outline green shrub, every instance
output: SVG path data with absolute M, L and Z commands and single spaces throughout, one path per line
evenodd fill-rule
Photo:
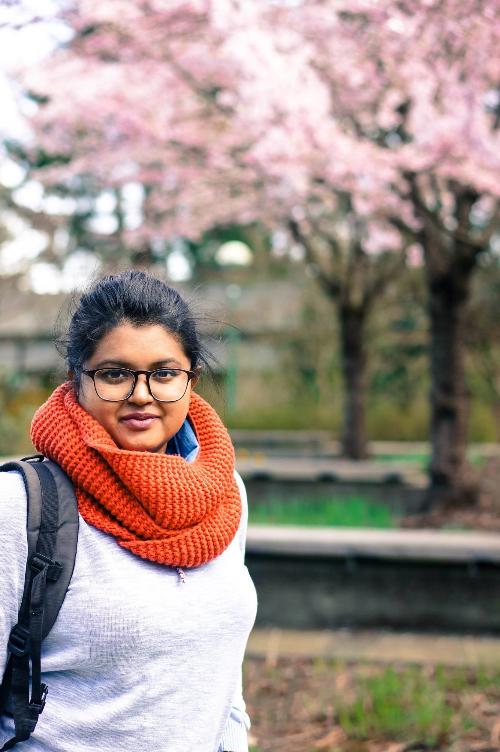
M 47 390 L 33 385 L 25 385 L 20 381 L 15 383 L 4 375 L 0 379 L 0 457 L 26 455 L 34 452 L 30 439 L 30 425 L 34 413 L 39 406 L 47 398 Z

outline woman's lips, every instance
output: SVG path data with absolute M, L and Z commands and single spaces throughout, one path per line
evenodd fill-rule
M 143 417 L 136 415 L 132 415 L 130 416 L 126 416 L 120 420 L 125 425 L 132 430 L 137 431 L 143 431 L 148 429 L 155 421 L 159 419 L 157 416 L 148 415 Z

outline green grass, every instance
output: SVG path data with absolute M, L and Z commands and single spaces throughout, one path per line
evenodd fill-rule
M 412 463 L 429 462 L 429 452 L 414 452 L 379 453 L 379 452 L 374 453 L 373 458 L 378 461 L 392 463 L 397 462 Z
M 428 469 L 430 461 L 430 456 L 429 452 L 421 452 L 415 451 L 413 452 L 389 453 L 375 453 L 372 458 L 378 462 L 394 465 L 400 464 L 405 465 L 415 465 L 425 473 Z M 484 461 L 484 457 L 480 451 L 471 447 L 467 453 L 469 460 L 473 466 L 480 467 Z
M 399 453 L 388 454 L 382 453 L 375 453 L 372 458 L 374 461 L 390 465 L 410 465 L 418 467 L 421 470 L 425 472 L 429 466 L 430 456 L 428 452 L 403 452 Z
M 375 740 L 379 749 L 388 748 L 396 741 L 420 748 L 434 750 L 455 749 L 455 743 L 460 741 L 459 750 L 470 749 L 466 742 L 486 738 L 485 712 L 495 708 L 500 700 L 500 668 L 496 666 L 466 667 L 451 667 L 436 665 L 385 665 L 316 657 L 307 662 L 299 660 L 280 660 L 277 665 L 268 666 L 264 663 L 247 660 L 244 666 L 244 684 L 248 683 L 247 696 L 253 708 L 253 745 L 249 752 L 267 752 L 273 749 L 273 735 L 285 741 L 289 733 L 292 741 L 300 728 L 310 731 L 301 748 L 306 752 L 315 752 L 314 739 L 324 735 L 328 728 L 342 727 L 346 739 L 328 748 L 328 752 L 369 752 Z M 294 701 L 298 692 L 301 706 Z
M 452 668 L 439 665 L 435 667 L 434 676 L 434 680 L 439 687 L 447 691 L 461 692 L 472 688 L 478 691 L 487 692 L 494 688 L 498 694 L 500 686 L 500 669 L 494 667 L 490 668 L 483 665 L 473 668 Z
M 386 529 L 397 527 L 397 518 L 382 504 L 373 502 L 361 497 L 352 496 L 344 499 L 338 499 L 320 498 L 310 502 L 296 496 L 286 500 L 272 497 L 268 502 L 256 504 L 250 507 L 249 520 L 251 524 L 313 526 L 350 527 L 358 528 L 365 527 Z
M 464 671 L 451 671 L 437 668 L 435 676 L 426 675 L 421 668 L 413 667 L 397 670 L 390 666 L 374 676 L 357 676 L 354 699 L 347 703 L 340 695 L 336 700 L 336 708 L 340 725 L 351 739 L 365 739 L 383 737 L 408 741 L 414 739 L 433 748 L 448 738 L 453 726 L 456 732 L 456 719 L 455 710 L 447 692 L 465 690 L 470 684 L 470 679 Z M 474 727 L 474 720 L 463 713 L 460 718 L 461 730 L 466 731 Z M 495 678 L 483 678 L 483 685 L 491 686 Z

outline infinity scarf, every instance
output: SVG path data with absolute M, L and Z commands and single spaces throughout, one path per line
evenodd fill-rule
M 214 409 L 196 393 L 191 392 L 188 414 L 200 444 L 199 454 L 193 462 L 188 462 L 180 456 L 120 449 L 102 426 L 78 404 L 71 382 L 67 382 L 57 388 L 49 398 L 36 412 L 31 425 L 31 438 L 37 450 L 58 464 L 72 480 L 78 501 L 79 512 L 87 523 L 113 536 L 119 545 L 141 557 L 161 564 L 180 567 L 196 567 L 217 557 L 227 548 L 236 535 L 241 515 L 241 499 L 234 475 L 234 451 L 229 434 Z

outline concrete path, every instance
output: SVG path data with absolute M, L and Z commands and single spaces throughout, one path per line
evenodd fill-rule
M 341 557 L 374 557 L 379 559 L 457 562 L 475 564 L 480 562 L 500 564 L 500 533 L 447 531 L 427 529 L 405 530 L 388 530 L 341 528 L 249 525 L 247 536 L 247 552 L 254 553 Z
M 393 633 L 380 631 L 362 630 L 313 631 L 309 632 L 274 629 L 254 629 L 250 636 L 246 656 L 264 658 L 267 663 L 274 664 L 278 658 L 295 657 L 319 657 L 349 661 L 364 662 L 423 664 L 429 663 L 450 666 L 500 668 L 500 637 L 454 636 L 439 634 Z
M 415 465 L 395 462 L 390 465 L 376 460 L 353 461 L 336 457 L 321 457 L 293 456 L 289 457 L 266 455 L 264 451 L 245 454 L 238 451 L 236 458 L 236 466 L 243 478 L 264 477 L 279 480 L 296 480 L 307 481 L 328 480 L 346 483 L 404 483 L 418 487 L 424 487 L 427 481 L 426 474 Z
M 334 438 L 334 432 L 326 430 L 280 430 L 230 429 L 230 433 L 237 450 L 240 446 L 246 449 L 250 448 L 262 449 L 262 446 L 272 448 L 276 446 L 293 448 L 297 447 L 301 448 L 305 446 L 324 447 L 332 450 L 335 455 L 339 456 L 341 448 L 340 442 Z M 401 454 L 430 452 L 430 442 L 420 441 L 401 441 L 369 441 L 368 448 L 370 454 Z M 500 443 L 488 442 L 490 443 L 470 443 L 469 450 L 477 451 L 484 456 L 500 456 Z

